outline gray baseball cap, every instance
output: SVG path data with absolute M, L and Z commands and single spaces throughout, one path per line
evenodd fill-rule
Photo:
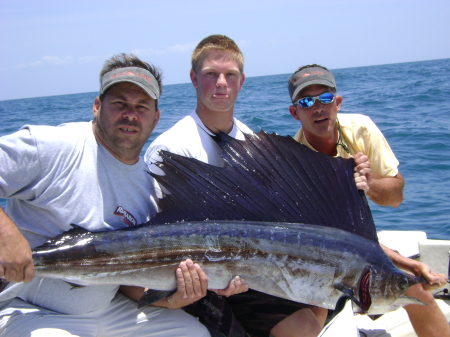
M 137 85 L 143 89 L 151 98 L 155 99 L 159 99 L 160 94 L 159 87 L 158 83 L 155 78 L 148 70 L 138 67 L 125 67 L 121 68 L 115 69 L 103 75 L 101 82 L 100 94 L 104 94 L 108 88 L 115 84 L 122 82 L 129 82 Z
M 320 67 L 309 67 L 296 72 L 292 75 L 288 82 L 288 88 L 292 103 L 301 90 L 308 86 L 315 84 L 324 85 L 332 88 L 336 90 L 336 85 L 334 75 L 329 71 Z

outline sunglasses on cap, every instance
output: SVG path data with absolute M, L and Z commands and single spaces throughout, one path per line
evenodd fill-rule
M 312 97 L 304 97 L 293 103 L 293 105 L 297 105 L 302 108 L 309 108 L 313 106 L 317 100 L 324 104 L 329 104 L 333 102 L 336 96 L 332 93 L 327 92 L 320 95 Z

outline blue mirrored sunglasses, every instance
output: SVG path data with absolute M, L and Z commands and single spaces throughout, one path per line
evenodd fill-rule
M 302 108 L 308 108 L 312 107 L 315 103 L 317 99 L 322 103 L 325 104 L 329 104 L 333 102 L 336 96 L 332 93 L 327 92 L 318 96 L 312 97 L 304 97 L 293 103 L 294 105 L 298 105 Z

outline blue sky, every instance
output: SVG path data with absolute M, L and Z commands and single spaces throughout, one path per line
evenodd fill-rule
M 276 0 L 203 1 L 191 0 L 160 1 L 72 0 L 63 1 L 45 0 L 0 0 L 0 100 L 98 91 L 99 84 L 98 74 L 105 60 L 116 53 L 133 52 L 144 60 L 160 67 L 164 74 L 164 84 L 189 83 L 190 55 L 197 42 L 211 34 L 225 34 L 237 42 L 246 57 L 245 72 L 247 76 L 256 76 L 291 73 L 303 64 L 318 63 L 332 69 L 403 62 L 450 58 L 450 0 L 328 0 L 299 1 Z

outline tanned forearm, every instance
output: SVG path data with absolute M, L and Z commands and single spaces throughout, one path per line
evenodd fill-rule
M 382 248 L 385 253 L 398 268 L 408 271 L 416 275 L 417 275 L 417 273 L 419 262 L 415 260 L 405 257 L 397 252 L 387 247 L 380 243 L 381 248 Z
M 429 283 L 423 283 L 422 286 L 424 290 L 437 290 L 448 282 L 448 276 L 442 273 L 437 273 L 431 270 L 429 266 L 422 262 L 411 259 L 403 256 L 397 252 L 387 247 L 382 244 L 380 244 L 381 247 L 386 254 L 397 267 L 406 271 L 408 271 L 417 276 L 424 277 Z
M 34 277 L 34 267 L 32 259 L 31 249 L 27 241 L 15 224 L 4 211 L 2 207 L 0 207 L 0 276 L 11 282 L 30 282 Z
M 403 198 L 404 179 L 399 172 L 395 177 L 391 177 L 377 178 L 372 177 L 369 182 L 369 190 L 367 196 L 375 203 L 379 205 L 384 206 L 398 207 L 402 203 L 404 196 Z

